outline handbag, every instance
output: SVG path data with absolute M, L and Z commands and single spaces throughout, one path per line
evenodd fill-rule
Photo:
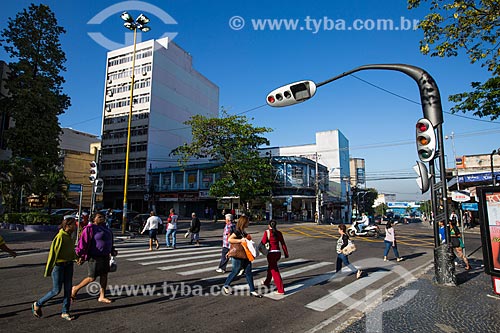
M 461 242 L 461 239 L 457 237 L 451 237 L 451 244 L 453 248 L 461 247 L 460 240 Z
M 109 262 L 110 266 L 109 272 L 116 272 L 117 268 L 117 264 L 116 260 L 114 256 L 111 256 L 111 257 Z
M 231 257 L 239 259 L 247 259 L 247 256 L 245 251 L 243 247 L 240 243 L 234 243 L 236 244 L 231 243 L 230 246 L 230 248 L 227 254 L 227 257 Z
M 356 251 L 356 247 L 354 243 L 350 240 L 348 240 L 348 242 L 347 246 L 342 249 L 342 253 L 345 255 L 349 255 Z
M 188 238 L 190 236 L 191 232 L 189 230 L 184 234 L 184 238 Z
M 269 244 L 270 236 L 270 231 L 268 230 L 266 230 L 267 234 L 267 241 L 265 244 L 261 242 L 260 243 L 258 247 L 258 251 L 264 255 L 266 255 L 269 253 L 270 247 L 270 242 Z

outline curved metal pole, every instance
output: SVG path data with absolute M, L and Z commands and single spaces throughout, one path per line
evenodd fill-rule
M 372 64 L 361 66 L 315 85 L 317 88 L 334 81 L 359 71 L 376 69 L 383 70 L 390 70 L 402 72 L 414 79 L 418 86 L 420 94 L 423 116 L 431 122 L 437 133 L 437 155 L 439 163 L 439 182 L 436 182 L 436 171 L 433 159 L 429 163 L 429 171 L 432 176 L 431 181 L 431 197 L 432 209 L 435 221 L 434 226 L 434 233 L 435 245 L 434 258 L 436 277 L 437 282 L 441 284 L 452 285 L 456 285 L 456 278 L 454 275 L 454 266 L 452 258 L 450 254 L 451 249 L 449 246 L 449 228 L 447 222 L 448 218 L 447 193 L 446 172 L 442 125 L 443 121 L 443 115 L 440 95 L 438 87 L 431 75 L 424 70 L 415 66 L 404 64 Z M 439 221 L 444 221 L 446 230 L 446 245 L 439 244 Z

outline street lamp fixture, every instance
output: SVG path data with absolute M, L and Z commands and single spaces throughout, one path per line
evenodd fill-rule
M 129 164 L 129 160 L 131 141 L 131 128 L 132 114 L 134 101 L 133 94 L 135 82 L 135 69 L 136 47 L 136 43 L 137 29 L 145 33 L 151 29 L 145 25 L 150 21 L 144 14 L 140 14 L 136 20 L 127 12 L 123 12 L 120 17 L 125 21 L 124 26 L 128 29 L 134 31 L 133 44 L 132 65 L 130 95 L 130 105 L 128 119 L 126 153 L 124 184 L 123 214 L 122 223 L 122 233 L 124 234 L 126 229 L 128 214 L 127 192 L 128 184 Z

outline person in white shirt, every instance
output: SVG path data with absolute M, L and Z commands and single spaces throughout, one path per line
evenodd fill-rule
M 369 225 L 369 220 L 365 213 L 363 211 L 362 216 L 361 220 L 358 223 L 359 232 L 363 232 L 362 231 L 364 227 Z
M 168 223 L 166 233 L 166 246 L 168 247 L 172 247 L 174 250 L 176 247 L 176 239 L 177 225 L 178 215 L 175 214 L 175 210 L 172 208 L 171 210 L 170 208 L 170 213 L 168 219 L 167 218 Z M 170 236 L 172 236 L 172 244 L 170 241 Z
M 158 230 L 160 224 L 162 224 L 162 219 L 157 216 L 156 215 L 154 211 L 150 211 L 150 216 L 147 220 L 141 234 L 144 234 L 147 229 L 149 232 L 149 251 L 152 251 L 152 247 L 153 241 L 154 240 L 156 245 L 156 249 L 159 249 L 159 242 L 157 238 L 157 234 Z

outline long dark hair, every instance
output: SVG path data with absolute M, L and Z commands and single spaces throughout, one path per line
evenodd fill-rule
M 74 217 L 66 217 L 66 219 L 65 217 L 61 223 L 58 228 L 63 230 L 67 227 L 65 226 L 71 225 L 76 222 Z
M 274 237 L 277 237 L 278 235 L 277 226 L 277 222 L 275 220 L 271 220 L 269 223 L 270 228 L 271 226 L 272 232 Z
M 388 229 L 392 227 L 393 226 L 393 222 L 389 220 L 386 224 L 386 229 Z

